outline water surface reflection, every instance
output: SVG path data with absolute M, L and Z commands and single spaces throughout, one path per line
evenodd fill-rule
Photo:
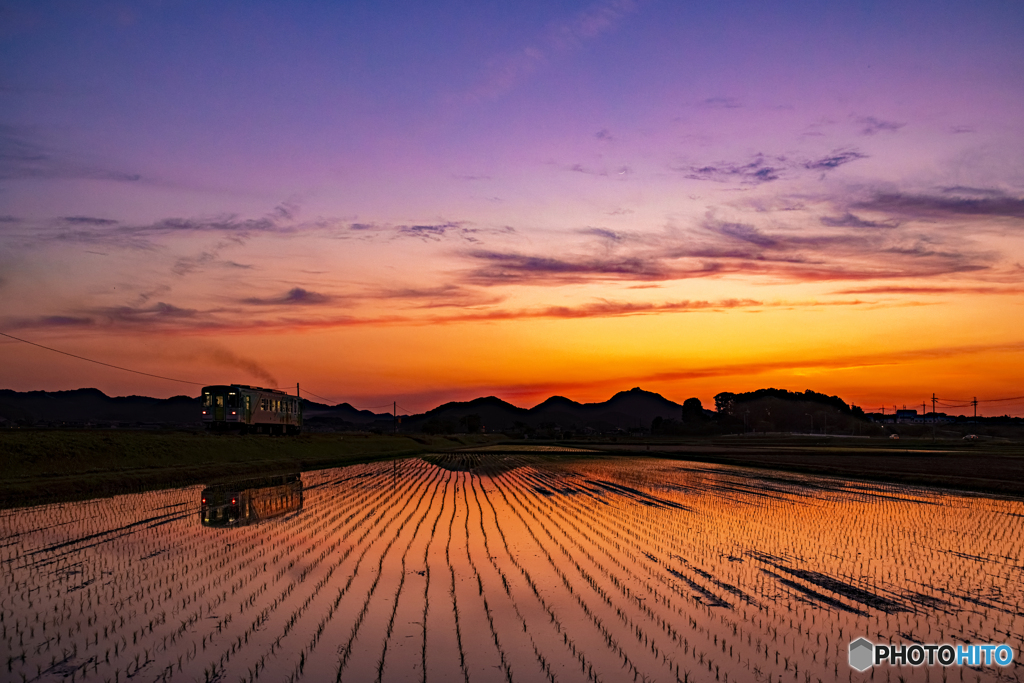
M 199 517 L 203 526 L 218 527 L 242 526 L 301 511 L 303 503 L 303 490 L 300 475 L 296 474 L 241 480 L 209 486 L 201 492 Z
M 362 465 L 269 480 L 173 490 L 0 512 L 0 560 L 4 577 L 0 608 L 4 652 L 0 680 L 295 681 L 750 681 L 795 682 L 871 680 L 847 666 L 847 646 L 860 635 L 877 642 L 1009 643 L 1018 654 L 1024 644 L 1024 504 L 1018 501 L 655 459 L 587 458 L 568 460 L 556 454 L 475 454 Z M 959 680 L 961 670 L 907 666 L 873 672 L 876 680 Z M 1018 680 L 1023 673 L 1017 663 L 1008 668 L 974 667 L 963 670 L 964 680 Z

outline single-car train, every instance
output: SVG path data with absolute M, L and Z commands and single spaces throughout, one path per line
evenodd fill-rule
M 202 391 L 202 421 L 212 431 L 238 431 L 242 433 L 261 433 L 275 435 L 294 435 L 300 433 L 302 425 L 302 406 L 299 398 L 277 390 L 238 384 L 206 386 Z

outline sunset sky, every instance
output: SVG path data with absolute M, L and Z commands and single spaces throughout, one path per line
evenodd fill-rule
M 527 408 L 553 394 L 592 402 L 637 385 L 675 400 L 770 387 L 836 394 L 867 409 L 917 406 L 934 392 L 948 404 L 1022 396 L 1024 381 L 1024 3 L 1004 2 L 454 2 L 39 2 L 0 2 L 0 331 L 95 360 L 195 382 L 294 386 L 363 408 L 392 402 L 417 413 L 445 401 L 495 395 Z M 0 338 L 0 388 L 57 390 L 94 386 L 111 395 L 197 395 L 200 387 L 121 372 Z M 1024 399 L 980 404 L 979 413 L 1024 415 Z

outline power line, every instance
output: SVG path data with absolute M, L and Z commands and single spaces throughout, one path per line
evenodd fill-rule
M 328 398 L 320 396 L 317 394 L 306 389 L 304 392 L 305 394 L 313 396 L 326 401 L 332 401 L 333 399 Z
M 978 403 L 1002 402 L 1020 400 L 1024 400 L 1024 396 L 1017 396 L 1015 397 L 1009 397 L 990 399 L 976 399 Z M 955 402 L 956 405 L 952 405 L 951 407 L 960 407 L 974 404 L 974 400 L 966 399 L 955 399 L 949 398 L 947 399 L 937 399 L 941 402 L 946 401 Z
M 204 383 L 185 380 L 152 374 L 99 361 L 81 356 L 56 349 L 10 335 L 6 333 L 0 332 L 0 336 L 41 348 L 53 352 L 100 365 L 136 374 L 165 380 L 199 386 L 204 386 Z
M 304 388 L 303 393 L 320 399 L 325 401 L 332 402 L 336 400 L 331 398 L 321 396 L 315 393 L 308 390 Z M 358 408 L 359 407 L 351 406 L 357 410 L 370 410 L 379 408 L 390 407 L 393 405 L 391 404 L 382 404 L 382 405 Z

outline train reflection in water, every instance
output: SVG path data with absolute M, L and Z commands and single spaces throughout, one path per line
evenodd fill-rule
M 212 527 L 229 527 L 249 525 L 301 510 L 303 505 L 303 487 L 299 473 L 281 476 L 250 479 L 209 486 L 202 492 L 200 518 L 202 525 Z

